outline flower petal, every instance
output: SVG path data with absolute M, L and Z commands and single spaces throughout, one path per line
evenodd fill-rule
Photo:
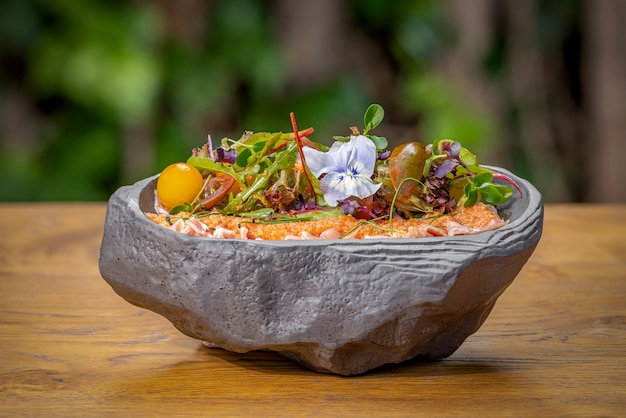
M 377 156 L 376 147 L 372 140 L 362 135 L 357 136 L 352 136 L 349 143 L 352 147 L 352 152 L 347 162 L 354 161 L 359 161 L 365 168 L 365 172 L 361 173 L 368 176 L 368 177 L 372 175 L 374 170 Z
M 349 142 L 334 142 L 330 149 L 326 152 L 319 151 L 309 147 L 304 147 L 303 151 L 306 161 L 307 166 L 316 177 L 326 173 L 335 172 L 343 172 L 350 161 L 360 161 L 365 166 L 366 170 L 365 174 L 371 176 L 373 172 L 376 160 L 376 148 L 373 142 L 368 138 L 362 135 L 357 136 L 351 136 Z
M 329 152 L 324 152 L 308 147 L 303 147 L 302 151 L 306 160 L 306 164 L 315 177 L 319 177 L 323 174 L 332 171 L 336 164 L 332 154 L 329 149 Z
M 374 184 L 370 177 L 358 175 L 357 176 L 339 173 L 329 173 L 320 180 L 320 188 L 324 194 L 324 199 L 329 206 L 337 206 L 338 201 L 346 199 L 353 196 L 362 199 L 371 196 L 380 188 L 381 184 Z
M 347 182 L 344 181 L 346 176 L 343 174 L 335 173 L 329 173 L 320 180 L 320 188 L 324 194 L 324 199 L 329 206 L 333 207 L 337 206 L 339 200 L 343 200 L 351 196 L 352 192 L 347 188 Z
M 343 187 L 349 195 L 348 197 L 352 196 L 357 197 L 361 199 L 368 197 L 374 194 L 379 188 L 382 184 L 374 184 L 370 178 L 365 176 L 345 176 L 343 182 Z
M 316 177 L 319 177 L 323 174 L 333 172 L 342 172 L 350 158 L 352 146 L 348 143 L 340 142 L 335 142 L 327 152 L 319 151 L 309 147 L 304 147 L 303 151 L 306 161 L 307 166 Z
M 321 152 L 307 147 L 303 148 L 307 166 L 316 177 L 326 174 L 320 181 L 320 188 L 323 193 L 326 203 L 331 206 L 337 206 L 338 201 L 351 197 L 365 198 L 374 194 L 381 184 L 374 184 L 371 179 L 375 166 L 377 154 L 375 144 L 368 138 L 362 135 L 351 136 L 349 142 L 335 142 L 327 152 Z

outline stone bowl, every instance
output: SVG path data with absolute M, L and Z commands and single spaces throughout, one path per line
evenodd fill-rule
M 180 331 L 209 345 L 240 353 L 256 350 L 272 350 L 315 371 L 343 375 L 357 375 L 385 364 L 399 363 L 412 358 L 439 359 L 449 356 L 483 324 L 498 298 L 514 279 L 533 252 L 542 234 L 543 208 L 541 195 L 530 183 L 502 169 L 490 167 L 516 180 L 522 191 L 498 209 L 510 222 L 500 229 L 467 236 L 447 237 L 293 241 L 254 241 L 192 237 L 155 225 L 143 213 L 153 209 L 157 175 L 119 189 L 109 199 L 99 262 L 100 274 L 123 299 L 164 316 Z

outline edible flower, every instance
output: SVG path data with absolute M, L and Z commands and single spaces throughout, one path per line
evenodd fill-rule
M 327 152 L 322 152 L 309 147 L 304 147 L 303 151 L 307 166 L 315 177 L 321 178 L 319 187 L 323 194 L 326 202 L 329 206 L 336 207 L 339 201 L 352 197 L 363 199 L 373 195 L 380 188 L 381 184 L 374 184 L 371 177 L 374 171 L 377 155 L 376 146 L 372 140 L 362 134 L 357 136 L 351 136 L 348 142 L 335 142 Z

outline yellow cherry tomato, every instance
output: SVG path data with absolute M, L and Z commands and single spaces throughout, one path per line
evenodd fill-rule
M 192 201 L 199 193 L 203 185 L 203 178 L 200 172 L 194 167 L 188 164 L 179 162 L 170 165 L 162 171 L 157 181 L 157 196 L 162 206 L 169 211 L 174 207 Z

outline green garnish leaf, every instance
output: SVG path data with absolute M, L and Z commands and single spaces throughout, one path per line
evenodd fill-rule
M 272 224 L 280 224 L 294 222 L 302 222 L 323 219 L 342 215 L 340 209 L 325 209 L 309 211 L 288 215 L 275 213 L 274 211 L 268 208 L 247 212 L 235 213 L 234 215 L 251 219 L 249 223 Z
M 462 147 L 460 151 L 459 156 L 460 160 L 466 165 L 464 166 L 478 166 L 479 164 L 476 156 L 464 147 Z
M 501 204 L 505 202 L 510 199 L 513 195 L 513 190 L 512 188 L 505 185 L 495 184 L 494 182 L 493 186 L 497 189 L 501 196 L 499 202 L 495 204 Z
M 472 187 L 472 183 L 468 183 L 465 187 L 464 189 L 464 193 L 466 197 L 466 199 L 463 206 L 468 207 L 474 205 L 478 200 L 478 190 Z
M 496 205 L 501 200 L 502 196 L 495 186 L 491 184 L 483 184 L 480 188 L 481 199 L 483 203 Z
M 466 198 L 464 205 L 466 207 L 474 205 L 479 200 L 486 204 L 497 205 L 504 203 L 512 197 L 513 193 L 512 189 L 507 186 L 493 183 L 493 173 L 489 171 L 482 171 L 471 178 L 464 188 L 464 194 Z
M 236 161 L 236 165 L 240 167 L 245 167 L 253 165 L 265 155 L 269 146 L 273 146 L 281 137 L 282 133 L 272 134 L 264 132 L 253 134 L 245 143 L 241 144 Z
M 270 208 L 262 208 L 260 209 L 248 212 L 235 213 L 234 215 L 241 217 L 256 218 L 266 218 L 274 215 L 274 210 Z
M 473 180 L 474 186 L 475 187 L 479 187 L 485 184 L 489 183 L 493 180 L 493 176 L 491 172 L 482 172 L 475 175 Z
M 377 136 L 373 135 L 367 135 L 367 137 L 371 139 L 374 143 L 376 147 L 377 150 L 383 150 L 387 148 L 388 146 L 388 140 L 384 137 Z
M 296 142 L 289 142 L 287 146 L 282 150 L 276 153 L 274 161 L 265 169 L 263 173 L 258 174 L 252 184 L 234 197 L 222 211 L 225 214 L 232 214 L 244 211 L 242 210 L 250 211 L 254 205 L 255 201 L 252 197 L 257 193 L 263 191 L 269 182 L 271 177 L 280 170 L 288 169 L 294 165 L 298 149 Z
M 185 202 L 184 204 L 178 205 L 171 209 L 169 212 L 170 215 L 174 215 L 183 212 L 187 212 L 191 213 L 193 212 L 193 208 L 191 204 L 192 203 Z
M 246 167 L 248 164 L 248 159 L 252 156 L 252 152 L 250 148 L 245 148 L 240 151 L 237 156 L 236 162 L 235 164 L 240 167 Z
M 234 169 L 219 162 L 217 162 L 209 158 L 195 157 L 193 156 L 188 158 L 187 163 L 192 166 L 200 170 L 205 170 L 211 172 L 219 172 L 231 175 L 239 184 L 245 186 L 245 181 Z
M 364 134 L 377 127 L 382 121 L 384 117 L 384 109 L 378 104 L 371 104 L 367 109 L 364 115 Z

